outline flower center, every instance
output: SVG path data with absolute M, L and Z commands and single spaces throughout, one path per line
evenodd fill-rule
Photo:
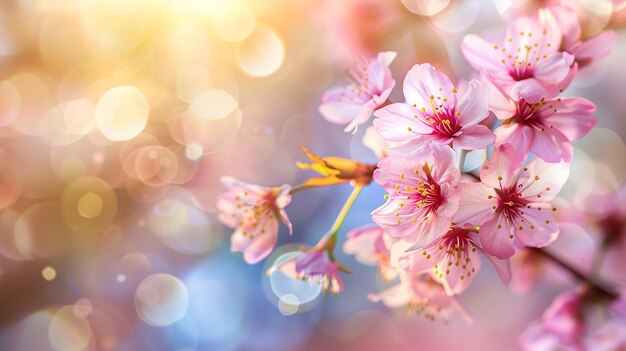
M 449 107 L 443 104 L 437 104 L 435 101 L 435 95 L 430 95 L 430 102 L 433 114 L 427 116 L 426 121 L 433 129 L 432 135 L 433 134 L 444 137 L 453 137 L 461 128 L 458 118 L 460 111 L 455 111 L 454 107 Z

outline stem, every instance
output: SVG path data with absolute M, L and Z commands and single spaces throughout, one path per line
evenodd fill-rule
M 587 276 L 545 249 L 539 248 L 532 248 L 530 249 L 539 254 L 546 259 L 557 265 L 561 268 L 568 272 L 576 278 L 581 281 L 587 284 L 591 288 L 595 291 L 607 297 L 612 300 L 618 298 L 619 294 L 614 291 L 607 288 L 603 286 L 599 283 L 591 278 Z
M 458 166 L 460 171 L 463 172 L 463 170 L 466 158 L 468 151 L 466 150 L 461 149 L 459 155 L 459 159 Z
M 353 187 L 353 189 L 338 215 L 329 232 L 331 237 L 336 237 L 339 230 L 351 208 L 361 191 L 365 186 L 361 184 L 358 184 Z
M 289 193 L 292 195 L 293 194 L 309 189 L 314 187 L 314 186 L 303 183 L 303 184 L 296 185 L 292 187 Z

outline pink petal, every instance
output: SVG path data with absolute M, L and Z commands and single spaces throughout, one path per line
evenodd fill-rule
M 459 208 L 454 218 L 454 222 L 461 224 L 481 225 L 495 215 L 492 206 L 496 204 L 495 195 L 496 195 L 492 188 L 487 187 L 483 184 L 479 182 L 474 183 L 465 183 L 461 185 L 461 196 Z
M 484 164 L 480 172 L 480 177 L 482 182 L 489 187 L 495 188 L 508 187 L 513 183 L 523 164 L 523 160 L 513 147 L 509 144 L 504 144 L 494 148 L 492 159 Z
M 516 228 L 516 239 L 525 246 L 536 247 L 543 247 L 554 241 L 557 237 L 559 232 L 559 228 L 553 216 L 549 204 L 545 204 L 545 205 L 540 212 L 534 205 L 532 208 L 523 210 L 525 222 L 523 224 L 519 223 L 523 229 Z
M 478 251 L 474 252 L 470 249 L 468 253 L 469 262 L 461 262 L 458 266 L 454 263 L 451 267 L 448 263 L 451 262 L 455 262 L 456 258 L 451 257 L 442 261 L 438 267 L 442 267 L 439 269 L 445 269 L 443 278 L 437 277 L 437 280 L 441 282 L 444 287 L 446 294 L 450 296 L 459 294 L 465 291 L 469 287 L 480 270 L 482 264 L 480 255 Z M 449 273 L 446 273 L 449 269 Z
M 489 89 L 490 94 L 489 99 L 489 109 L 495 114 L 497 118 L 501 120 L 505 120 L 512 117 L 516 112 L 516 106 L 514 102 L 507 96 L 505 92 L 495 85 L 486 77 L 481 77 L 486 83 Z
M 432 168 L 432 174 L 434 179 L 439 183 L 446 183 L 457 184 L 460 180 L 461 175 L 459 170 L 455 164 L 455 155 L 453 149 L 446 145 L 435 144 L 437 145 L 432 145 L 432 152 L 434 163 L 430 165 Z
M 499 75 L 503 72 L 503 67 L 500 61 L 500 53 L 494 50 L 494 45 L 487 42 L 481 38 L 475 35 L 466 35 L 463 39 L 461 46 L 462 51 L 465 57 L 472 67 L 477 70 L 486 72 L 495 75 Z
M 428 245 L 438 238 L 440 238 L 448 231 L 451 224 L 451 218 L 445 217 L 441 217 L 434 214 L 430 214 L 428 219 L 420 222 L 416 232 L 420 234 L 415 240 L 414 246 L 418 247 Z
M 373 302 L 378 302 L 382 301 L 384 305 L 390 308 L 394 308 L 407 306 L 411 302 L 414 297 L 414 293 L 409 285 L 401 281 L 401 282 L 385 290 L 378 294 L 372 294 L 368 295 L 368 299 Z
M 523 198 L 527 198 L 532 202 L 539 202 L 550 201 L 556 197 L 562 187 L 567 181 L 569 174 L 569 164 L 564 162 L 556 163 L 548 163 L 541 160 L 542 159 L 535 158 L 526 165 L 527 170 L 520 175 L 518 182 L 521 185 L 520 190 L 523 194 Z M 540 193 L 541 197 L 537 197 Z
M 439 250 L 437 241 L 426 247 L 412 247 L 401 254 L 398 259 L 398 268 L 409 272 L 420 273 L 433 270 L 434 265 L 440 264 L 444 257 L 445 251 Z
M 343 251 L 349 255 L 354 255 L 357 260 L 361 263 L 369 265 L 376 265 L 377 261 L 375 254 L 376 252 L 375 247 L 377 241 L 381 238 L 383 231 L 379 226 L 375 225 L 366 225 L 353 230 L 346 234 L 346 239 L 343 245 Z
M 571 142 L 558 130 L 550 129 L 548 128 L 544 130 L 539 130 L 534 133 L 534 138 L 530 148 L 531 151 L 546 162 L 559 162 L 563 160 L 567 162 L 571 162 L 573 151 L 573 147 Z
M 515 253 L 514 244 L 514 240 L 509 237 L 514 233 L 513 227 L 511 229 L 508 222 L 506 219 L 499 216 L 493 216 L 491 219 L 480 226 L 480 239 L 483 249 L 486 253 L 494 256 L 499 259 L 506 259 L 510 257 Z M 497 228 L 499 224 L 501 228 Z
M 432 128 L 424 124 L 419 118 L 415 118 L 418 113 L 412 106 L 404 103 L 395 103 L 382 108 L 373 113 L 377 117 L 374 121 L 374 127 L 385 140 L 395 142 L 405 142 L 414 139 L 420 135 L 416 133 L 425 134 L 431 134 Z
M 389 51 L 390 52 L 380 52 L 377 56 L 377 64 L 371 64 L 371 74 L 374 78 L 374 81 L 377 87 L 381 90 L 390 90 L 395 84 L 395 80 L 392 79 L 390 70 L 389 66 L 397 56 L 397 53 Z
M 422 163 L 404 158 L 386 157 L 379 162 L 376 169 L 373 174 L 374 180 L 386 190 L 391 192 L 396 190 L 396 185 L 399 184 L 402 188 L 405 186 L 414 187 L 413 182 L 418 182 L 414 180 L 409 180 L 415 177 L 414 171 L 417 170 L 421 172 Z M 423 179 L 420 175 L 419 179 Z
M 426 159 L 432 156 L 432 147 L 435 145 L 446 145 L 453 141 L 450 138 L 442 140 L 439 136 L 426 134 L 424 135 L 416 134 L 417 136 L 412 140 L 402 144 L 396 144 L 391 148 L 389 150 L 389 154 L 395 157 L 402 157 L 412 159 Z
M 451 109 L 456 105 L 456 94 L 453 93 L 454 87 L 448 77 L 444 74 L 438 71 L 431 64 L 419 64 L 412 67 L 407 74 L 404 82 L 403 89 L 404 95 L 408 104 L 415 104 L 418 109 L 424 108 L 432 112 L 430 95 L 443 99 L 447 99 L 447 102 L 443 102 L 443 106 L 447 106 Z
M 489 255 L 485 255 L 493 265 L 498 275 L 504 284 L 509 284 L 511 278 L 510 259 L 499 259 L 496 257 Z
M 565 52 L 548 54 L 547 58 L 540 60 L 537 65 L 534 76 L 541 81 L 548 84 L 555 84 L 565 79 L 569 72 L 574 61 L 574 56 Z M 533 103 L 538 101 L 529 101 Z
M 319 107 L 319 111 L 322 116 L 331 123 L 340 124 L 345 124 L 349 123 L 362 114 L 368 114 L 367 109 L 364 113 L 364 109 L 363 104 L 339 101 L 322 103 Z M 373 111 L 369 111 L 370 115 Z
M 418 231 L 421 227 L 423 219 L 418 217 L 415 213 L 415 206 L 404 198 L 395 197 L 395 198 L 390 197 L 385 204 L 372 211 L 372 219 L 390 235 L 398 238 L 406 236 Z M 415 223 L 413 219 L 416 219 Z
M 496 138 L 495 145 L 497 147 L 504 144 L 509 144 L 516 150 L 519 155 L 527 155 L 529 152 L 534 138 L 535 132 L 533 128 L 528 126 L 522 125 L 518 123 L 511 123 L 509 124 L 503 124 L 496 128 L 495 133 Z
M 571 141 L 577 140 L 585 136 L 594 127 L 596 120 L 592 113 L 595 111 L 595 105 L 591 102 L 585 99 L 573 97 L 565 97 L 557 101 L 552 100 L 549 104 L 554 104 L 554 108 L 558 110 L 545 118 L 547 124 L 557 129 L 567 137 Z
M 464 127 L 470 127 L 476 125 L 483 120 L 489 115 L 489 88 L 486 84 L 477 80 L 472 80 L 469 84 L 469 89 L 461 99 L 457 106 L 456 111 L 460 112 L 459 120 Z
M 256 232 L 249 232 L 244 235 L 242 230 L 238 229 L 231 237 L 231 251 L 236 252 L 242 252 L 245 261 L 249 264 L 253 264 L 257 263 L 268 256 L 272 251 L 277 241 L 278 227 L 278 221 L 274 219 L 268 219 L 263 221 Z M 262 229 L 265 232 L 261 233 Z
M 472 150 L 481 149 L 493 143 L 494 143 L 496 137 L 489 128 L 483 125 L 476 125 L 471 127 L 462 129 L 462 133 L 454 139 L 453 146 L 461 149 L 468 150 Z
M 612 51 L 614 47 L 616 38 L 616 33 L 613 31 L 605 31 L 587 40 L 573 52 L 577 59 L 588 60 L 594 61 L 609 55 Z
M 452 218 L 457 211 L 459 206 L 460 195 L 460 187 L 457 182 L 455 183 L 445 183 L 441 184 L 441 196 L 444 200 L 439 206 L 436 211 L 437 215 L 441 217 Z
M 510 94 L 513 99 L 516 100 L 524 99 L 530 103 L 538 103 L 541 99 L 549 96 L 548 90 L 545 87 L 539 80 L 539 78 L 529 78 L 517 82 L 512 86 Z
M 548 7 L 548 9 L 552 14 L 559 25 L 563 34 L 566 50 L 574 46 L 581 38 L 581 27 L 577 13 L 570 7 L 561 5 L 553 5 Z

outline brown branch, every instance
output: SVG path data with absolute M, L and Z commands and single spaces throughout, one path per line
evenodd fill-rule
M 528 248 L 558 266 L 569 273 L 577 279 L 582 282 L 586 284 L 594 291 L 612 300 L 619 298 L 619 294 L 610 288 L 588 276 L 571 266 L 560 258 L 556 256 L 552 253 L 544 248 Z

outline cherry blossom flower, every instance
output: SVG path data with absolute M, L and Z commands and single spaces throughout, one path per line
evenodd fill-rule
M 461 47 L 464 55 L 471 65 L 482 73 L 495 85 L 516 100 L 523 99 L 530 103 L 536 103 L 547 96 L 551 96 L 561 82 L 567 78 L 574 60 L 574 56 L 568 53 L 559 51 L 562 33 L 553 16 L 547 10 L 540 10 L 538 17 L 518 17 L 509 24 L 505 38 L 502 44 L 489 43 L 475 35 L 467 35 L 463 40 Z
M 365 123 L 370 117 L 376 108 L 385 103 L 395 85 L 395 81 L 392 77 L 389 66 L 396 56 L 396 52 L 380 52 L 376 59 L 370 60 L 361 59 L 348 74 L 347 78 L 352 83 L 342 87 L 331 88 L 324 93 L 318 111 L 330 122 L 338 124 L 347 124 L 345 131 L 355 133 L 359 125 Z
M 448 295 L 460 294 L 468 288 L 481 268 L 481 253 L 485 255 L 493 264 L 503 281 L 507 284 L 510 279 L 509 259 L 502 260 L 483 252 L 478 234 L 475 230 L 456 227 L 452 227 L 445 235 L 426 246 L 415 250 L 406 252 L 401 245 L 395 245 L 394 252 L 398 246 L 400 250 L 397 265 L 399 269 L 416 273 L 429 272 L 436 281 L 442 284 Z
M 552 14 L 559 25 L 563 34 L 563 40 L 560 46 L 564 51 L 574 55 L 576 61 L 581 68 L 585 67 L 600 59 L 609 55 L 612 51 L 616 37 L 614 31 L 605 31 L 590 37 L 584 33 L 578 11 L 572 7 L 560 4 L 553 4 L 547 8 Z
M 468 323 L 473 323 L 473 319 L 461 304 L 455 297 L 446 295 L 443 286 L 438 283 L 429 276 L 412 273 L 402 273 L 400 276 L 400 282 L 378 294 L 370 294 L 368 297 L 371 301 L 376 302 L 382 301 L 387 307 L 394 308 L 405 307 L 408 314 L 424 315 L 428 319 L 435 320 L 438 316 L 447 322 L 453 313 L 457 313 Z
M 420 64 L 412 67 L 407 74 L 404 81 L 403 90 L 407 102 L 392 104 L 375 111 L 374 126 L 384 139 L 388 141 L 403 143 L 405 148 L 416 150 L 433 143 L 446 144 L 451 144 L 455 147 L 468 150 L 479 149 L 493 143 L 494 137 L 488 127 L 478 124 L 489 116 L 489 90 L 485 84 L 476 80 L 470 81 L 468 91 L 457 101 L 457 91 L 448 77 L 429 64 Z
M 535 103 L 529 103 L 524 99 L 514 100 L 500 93 L 498 89 L 492 89 L 492 108 L 499 119 L 504 121 L 495 131 L 496 137 L 495 146 L 510 143 L 522 156 L 532 152 L 545 161 L 550 162 L 571 161 L 573 150 L 572 142 L 581 138 L 591 131 L 595 124 L 595 118 L 592 114 L 595 110 L 595 105 L 586 99 L 574 97 L 560 97 L 552 96 Z
M 291 202 L 290 186 L 284 185 L 278 188 L 269 188 L 243 182 L 230 177 L 221 177 L 222 184 L 227 188 L 226 192 L 219 195 L 217 202 L 218 218 L 224 225 L 236 229 L 231 238 L 231 251 L 236 252 L 242 252 L 246 263 L 253 264 L 259 262 L 270 254 L 276 244 L 280 220 L 287 225 L 291 234 L 292 230 L 291 224 L 284 209 Z
M 374 174 L 374 178 L 383 188 L 389 192 L 386 203 L 372 212 L 372 219 L 391 236 L 401 238 L 415 233 L 419 233 L 414 239 L 414 244 L 418 246 L 426 245 L 445 234 L 448 230 L 454 214 L 457 210 L 460 196 L 460 172 L 454 164 L 454 152 L 447 146 L 435 145 L 431 156 L 424 160 L 419 161 L 400 158 L 387 157 L 379 162 L 378 167 Z
M 583 343 L 584 343 L 585 323 L 583 311 L 585 300 L 584 292 L 578 291 L 576 292 L 568 292 L 556 297 L 553 302 L 544 313 L 540 320 L 532 324 L 521 336 L 521 343 L 524 350 L 550 349 L 584 350 Z M 544 347 L 549 345 L 553 347 Z
M 565 163 L 546 163 L 536 157 L 523 168 L 524 161 L 510 144 L 504 144 L 494 149 L 492 159 L 483 166 L 480 172 L 481 182 L 463 184 L 459 209 L 454 221 L 461 224 L 468 223 L 480 227 L 480 238 L 484 251 L 501 259 L 507 258 L 513 255 L 516 247 L 530 246 L 535 247 L 542 247 L 556 239 L 559 229 L 553 215 L 556 209 L 548 202 L 554 198 L 567 179 L 569 172 L 569 165 Z
M 332 294 L 340 293 L 343 289 L 343 283 L 338 271 L 350 272 L 332 257 L 328 248 L 325 244 L 327 238 L 323 238 L 318 245 L 312 248 L 302 251 L 282 262 L 275 265 L 268 270 L 268 275 L 272 274 L 277 271 L 280 271 L 287 276 L 293 279 L 300 280 L 305 280 L 321 285 L 322 289 L 325 293 L 329 292 Z
M 366 225 L 353 230 L 346 234 L 346 240 L 344 241 L 343 250 L 346 254 L 353 255 L 360 263 L 377 266 L 382 277 L 386 280 L 391 280 L 397 275 L 397 271 L 390 266 L 390 249 L 389 251 L 391 237 L 384 232 L 378 225 Z

